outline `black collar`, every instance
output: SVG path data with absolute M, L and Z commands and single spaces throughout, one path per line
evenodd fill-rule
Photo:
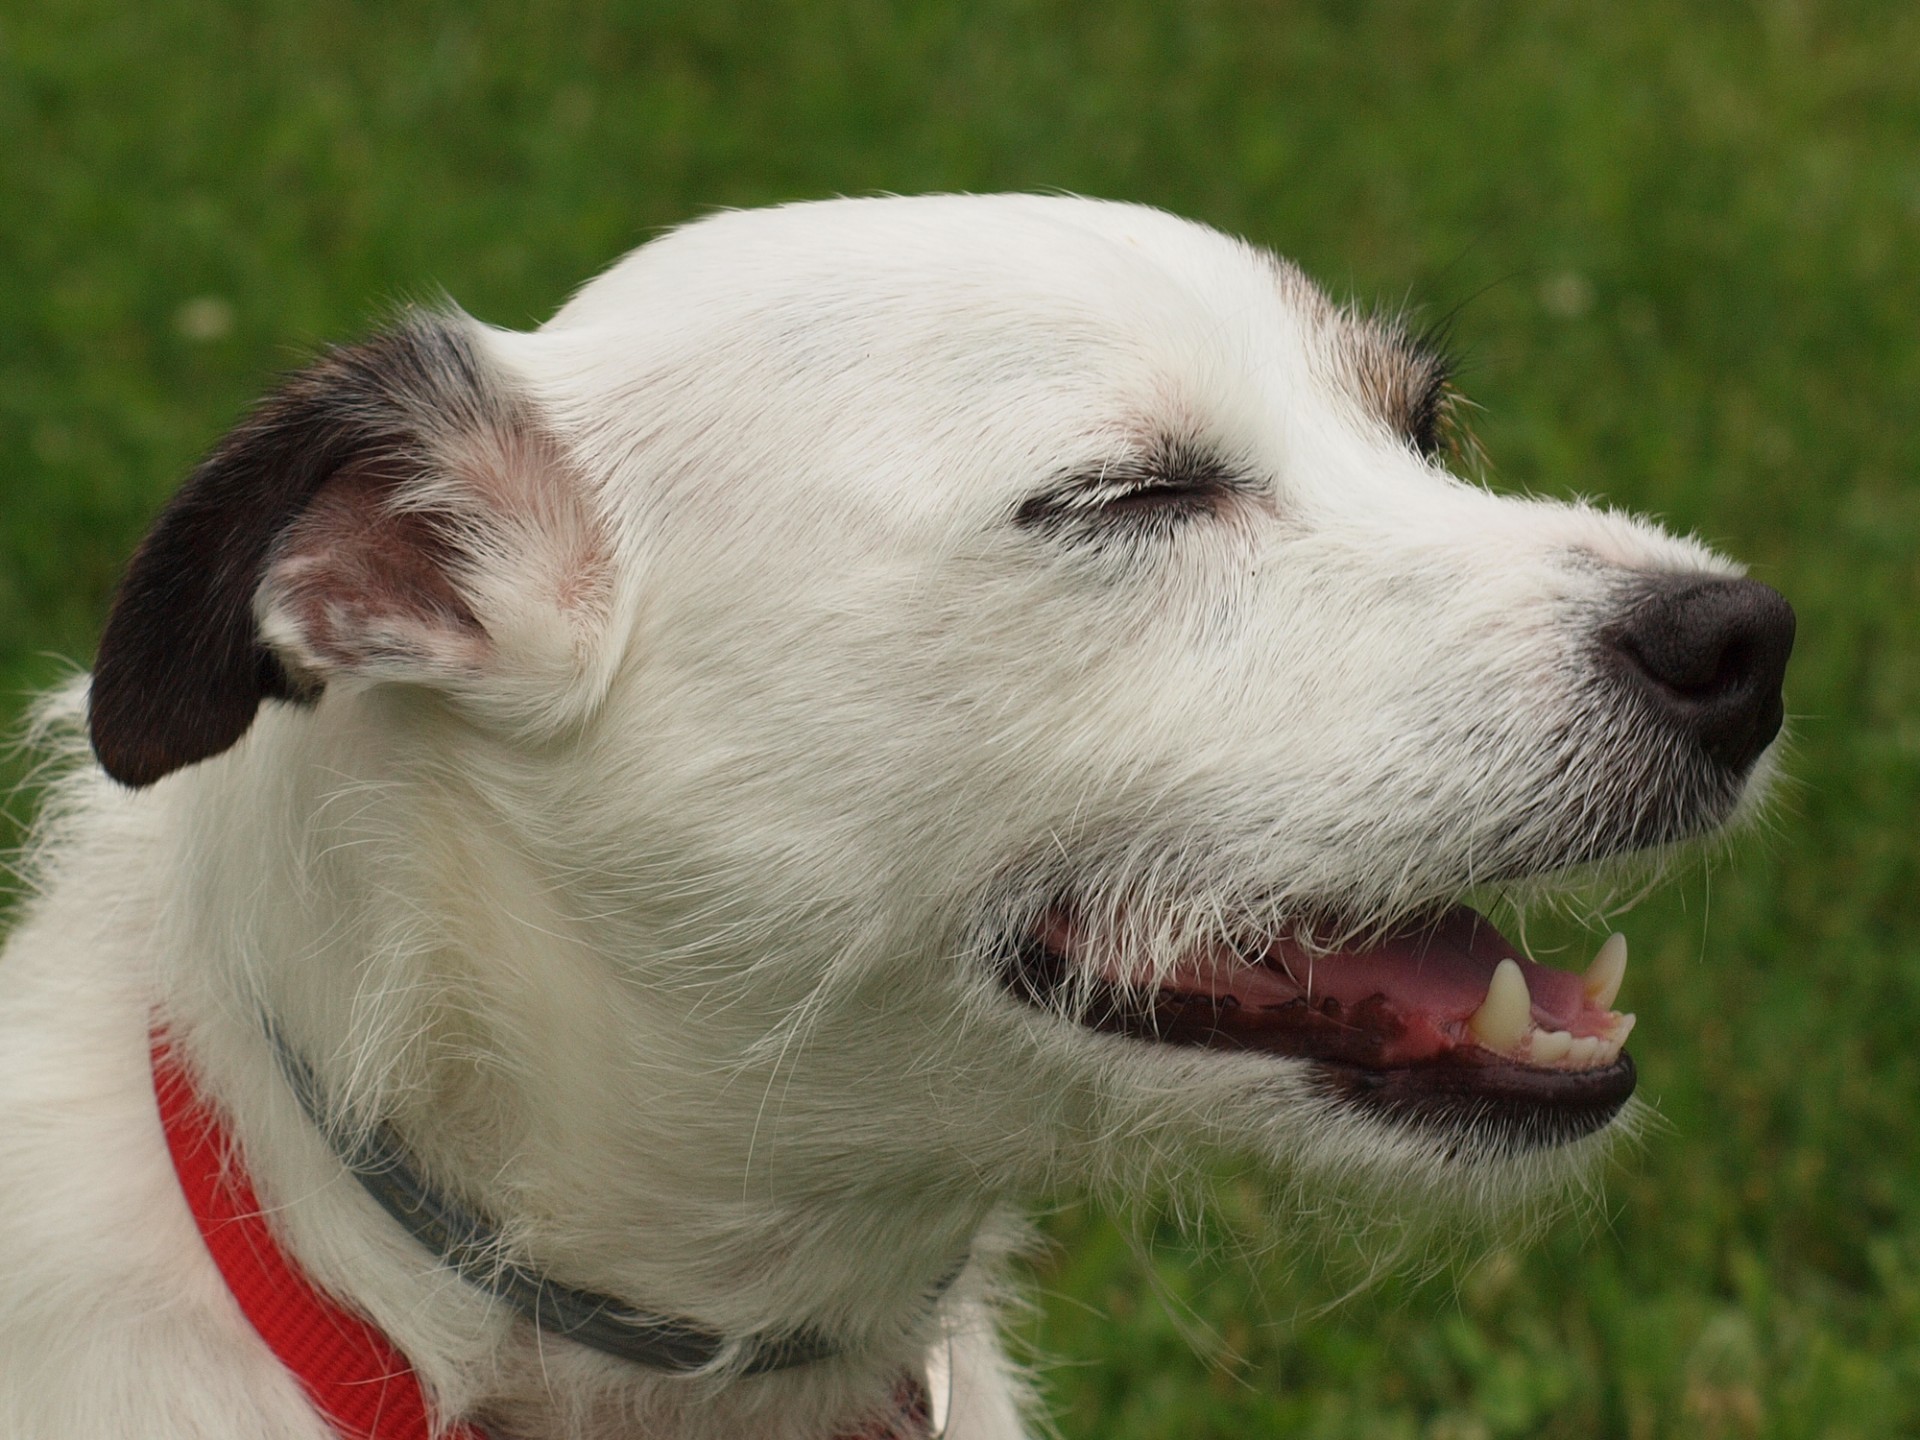
M 406 1231 L 466 1280 L 508 1304 L 543 1331 L 653 1369 L 686 1374 L 732 1361 L 748 1376 L 807 1365 L 840 1354 L 839 1346 L 809 1327 L 737 1342 L 686 1319 L 644 1314 L 609 1296 L 561 1285 L 511 1260 L 498 1227 L 454 1199 L 433 1189 L 417 1171 L 397 1134 L 384 1122 L 352 1135 L 328 1111 L 314 1073 L 269 1021 L 263 1026 L 280 1067 L 305 1112 L 335 1154 L 368 1193 Z M 937 1300 L 956 1279 L 965 1259 L 933 1288 L 929 1300 Z

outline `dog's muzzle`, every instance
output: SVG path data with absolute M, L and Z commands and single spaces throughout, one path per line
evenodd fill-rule
M 1582 975 L 1533 962 L 1481 914 L 1456 903 L 1389 925 L 1353 924 L 1200 940 L 1171 956 L 1127 935 L 1127 925 L 1089 921 L 1112 907 L 1061 900 L 1009 940 L 1003 976 L 1016 997 L 1088 1029 L 1156 1044 L 1264 1054 L 1307 1062 L 1329 1093 L 1400 1122 L 1508 1152 L 1561 1144 L 1605 1127 L 1631 1098 L 1636 1070 L 1624 1047 L 1635 1018 L 1614 1009 L 1628 957 L 1624 936 L 1607 939 Z M 1794 638 L 1795 613 L 1777 591 L 1749 579 L 1641 573 L 1624 582 L 1605 621 L 1594 627 L 1591 762 L 1598 780 L 1577 790 L 1581 806 L 1605 800 L 1604 820 L 1570 812 L 1561 845 L 1511 857 L 1481 856 L 1478 879 L 1523 878 L 1705 834 L 1728 817 L 1783 722 L 1782 681 Z

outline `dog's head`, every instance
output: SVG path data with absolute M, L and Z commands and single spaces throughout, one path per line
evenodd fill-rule
M 1614 945 L 1585 977 L 1534 965 L 1459 900 L 1471 886 L 1534 879 L 1707 835 L 1751 808 L 1768 775 L 1793 616 L 1781 599 L 1696 543 L 1596 507 L 1499 497 L 1448 472 L 1453 402 L 1444 360 L 1401 326 L 1339 308 L 1287 263 L 1201 227 L 1141 208 L 1054 197 L 842 201 L 714 218 L 652 243 L 589 285 L 538 333 L 502 334 L 455 315 L 419 315 L 299 376 L 236 431 L 190 481 L 135 560 L 99 655 L 92 732 L 107 771 L 136 786 L 230 749 L 274 699 L 277 767 L 309 763 L 360 789 L 397 774 L 435 794 L 433 823 L 501 835 L 568 952 L 590 955 L 608 1015 L 695 1060 L 674 1081 L 704 1107 L 792 1117 L 793 1144 L 862 1152 L 869 1167 L 1020 1183 L 1197 1138 L 1296 1162 L 1462 1171 L 1561 1146 L 1607 1126 L 1632 1091 Z M 644 1046 L 605 1086 L 644 1085 Z

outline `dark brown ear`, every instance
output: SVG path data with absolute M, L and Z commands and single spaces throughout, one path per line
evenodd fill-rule
M 487 654 L 487 628 L 462 597 L 463 548 L 475 533 L 472 521 L 445 508 L 460 479 L 447 476 L 448 455 L 480 456 L 493 490 L 503 489 L 499 455 L 550 457 L 553 448 L 506 385 L 488 369 L 465 316 L 415 313 L 367 342 L 334 350 L 261 403 L 192 474 L 135 553 L 120 587 L 99 647 L 89 703 L 92 745 L 106 772 L 129 786 L 142 786 L 229 748 L 247 732 L 263 699 L 302 703 L 316 698 L 332 674 L 405 679 L 410 661 L 419 669 L 477 667 Z M 273 635 L 262 633 L 261 614 L 270 607 Z

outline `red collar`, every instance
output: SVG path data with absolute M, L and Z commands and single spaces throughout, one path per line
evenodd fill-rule
M 245 1317 L 301 1385 L 311 1402 L 346 1440 L 429 1440 L 429 1406 L 413 1368 L 378 1329 L 334 1303 L 297 1269 L 275 1239 L 219 1117 L 197 1092 L 189 1074 L 158 1029 L 152 1034 L 152 1065 L 158 1109 L 177 1176 L 205 1244 Z M 482 1440 L 475 1431 L 460 1426 L 446 1432 L 448 1440 Z
M 408 1361 L 377 1328 L 332 1301 L 297 1268 L 275 1240 L 222 1120 L 196 1089 L 186 1068 L 157 1027 L 151 1034 L 152 1071 L 159 1114 L 179 1183 L 207 1248 L 244 1315 L 343 1440 L 486 1440 L 479 1432 L 462 1424 L 434 1432 L 423 1387 Z M 930 1426 L 926 1387 L 912 1376 L 903 1376 L 884 1415 L 837 1440 L 926 1440 Z

